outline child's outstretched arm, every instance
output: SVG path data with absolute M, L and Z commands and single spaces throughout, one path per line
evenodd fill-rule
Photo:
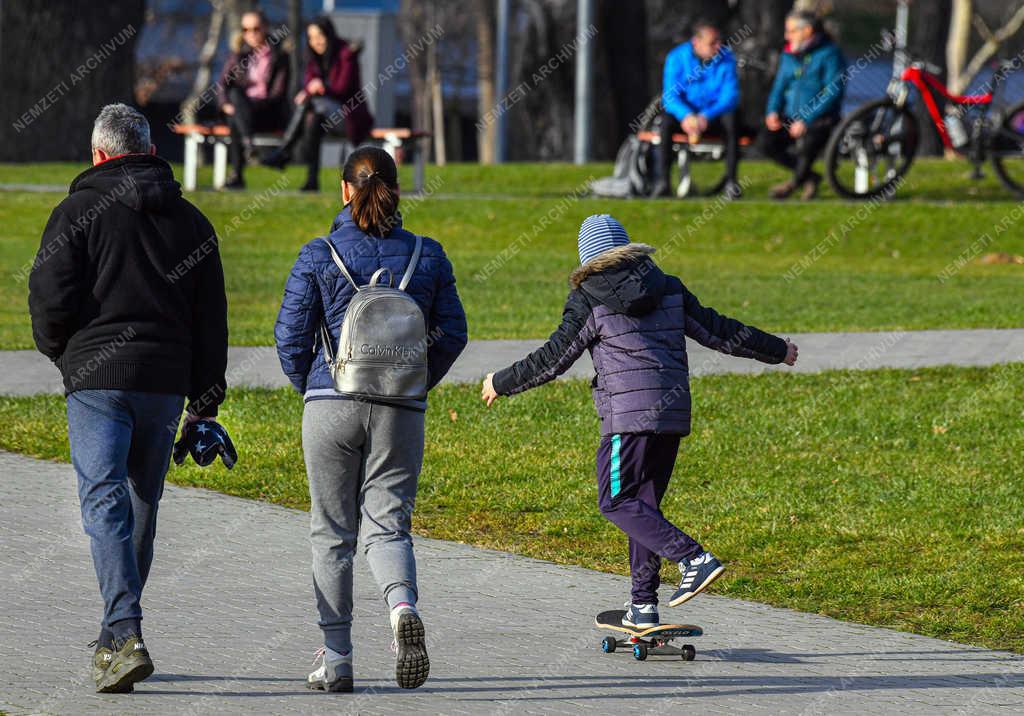
M 686 336 L 709 348 L 731 355 L 755 359 L 766 363 L 775 364 L 784 362 L 792 366 L 797 360 L 798 347 L 789 341 L 763 331 L 755 327 L 746 325 L 737 320 L 720 314 L 712 308 L 701 305 L 697 297 L 684 286 L 683 291 L 686 321 L 685 328 Z
M 595 324 L 589 304 L 578 290 L 573 290 L 567 299 L 560 325 L 543 345 L 522 359 L 504 369 L 486 376 L 482 389 L 482 398 L 490 406 L 498 396 L 516 394 L 550 381 L 565 372 L 592 343 L 596 335 Z

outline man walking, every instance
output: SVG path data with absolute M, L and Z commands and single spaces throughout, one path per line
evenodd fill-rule
M 681 129 L 690 144 L 695 144 L 706 134 L 717 134 L 723 138 L 726 148 L 726 182 L 722 192 L 734 199 L 741 195 L 737 180 L 738 152 L 738 129 L 735 111 L 739 102 L 739 83 L 735 58 L 729 48 L 723 46 L 720 30 L 710 22 L 701 21 L 695 24 L 693 38 L 669 51 L 664 64 L 662 102 L 664 110 L 660 122 L 660 138 L 657 147 L 656 180 L 651 192 L 654 197 L 671 196 L 672 135 Z
M 227 323 L 223 273 L 214 229 L 200 211 L 183 198 L 170 166 L 155 154 L 148 122 L 138 111 L 121 103 L 105 106 L 96 118 L 91 140 L 93 166 L 71 182 L 69 195 L 54 209 L 44 231 L 29 281 L 29 303 L 35 344 L 60 370 L 65 388 L 70 452 L 77 476 L 83 526 L 91 541 L 92 558 L 105 608 L 93 660 L 93 674 L 98 692 L 128 692 L 155 669 L 142 639 L 140 599 L 152 562 L 157 510 L 184 401 L 188 398 L 189 421 L 214 416 L 226 390 Z
M 845 84 L 845 61 L 840 50 L 822 28 L 813 14 L 803 11 L 796 11 L 787 16 L 785 23 L 786 43 L 767 103 L 764 129 L 759 140 L 764 154 L 793 172 L 792 178 L 772 188 L 771 195 L 777 199 L 785 199 L 799 187 L 801 199 L 808 200 L 815 196 L 822 177 L 811 169 L 816 157 L 825 146 L 839 119 Z

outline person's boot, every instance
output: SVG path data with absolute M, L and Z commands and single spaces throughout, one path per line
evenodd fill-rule
M 788 181 L 776 185 L 771 188 L 769 193 L 772 198 L 781 200 L 789 197 L 796 188 L 796 183 L 792 180 L 786 180 Z
M 426 649 L 424 625 L 413 605 L 402 604 L 391 610 L 390 620 L 394 635 L 392 648 L 396 654 L 396 681 L 399 687 L 406 689 L 414 689 L 425 683 L 429 674 L 429 660 Z
M 730 180 L 723 186 L 721 194 L 724 199 L 733 200 L 739 199 L 742 195 L 742 188 L 740 184 L 734 180 Z
M 305 112 L 305 108 L 295 108 L 283 133 L 281 145 L 269 154 L 261 159 L 261 163 L 265 166 L 279 169 L 283 171 L 292 158 L 292 149 L 300 135 Z
M 247 187 L 241 172 L 237 171 L 232 171 L 223 187 L 225 190 L 243 190 Z
M 653 183 L 648 197 L 655 198 L 663 198 L 672 196 L 671 188 L 667 179 L 659 178 Z
M 807 201 L 813 199 L 817 194 L 819 186 L 822 180 L 822 175 L 812 172 L 802 185 L 800 197 L 802 201 Z
M 260 159 L 260 163 L 265 166 L 278 169 L 283 171 L 287 166 L 291 159 L 291 153 L 288 147 L 283 145 L 275 149 L 267 155 Z
M 311 150 L 307 147 L 305 153 L 307 157 L 312 153 L 313 159 L 308 162 L 307 169 L 307 179 L 299 191 L 306 192 L 312 192 L 314 193 L 319 191 L 319 171 L 320 167 L 319 160 L 319 146 Z
M 96 681 L 96 691 L 100 693 L 127 693 L 133 690 L 134 684 L 149 677 L 154 672 L 154 665 L 140 635 L 130 635 L 116 643 L 109 664 Z

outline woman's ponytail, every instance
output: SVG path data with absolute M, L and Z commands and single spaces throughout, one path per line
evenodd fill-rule
M 351 154 L 345 164 L 342 179 L 350 185 L 351 192 L 349 204 L 353 220 L 364 233 L 380 236 L 388 235 L 397 222 L 399 198 L 396 166 L 389 154 L 377 147 L 361 147 Z

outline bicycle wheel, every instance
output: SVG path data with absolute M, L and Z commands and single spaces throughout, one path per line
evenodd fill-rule
M 1004 186 L 1017 195 L 1024 196 L 1024 101 L 1013 106 L 1004 112 L 998 127 L 990 139 L 989 150 L 994 170 Z
M 919 131 L 917 121 L 907 106 L 897 106 L 889 97 L 864 104 L 845 117 L 834 131 L 826 148 L 825 157 L 826 172 L 830 184 L 837 194 L 847 199 L 869 199 L 892 194 L 912 163 L 918 145 Z

